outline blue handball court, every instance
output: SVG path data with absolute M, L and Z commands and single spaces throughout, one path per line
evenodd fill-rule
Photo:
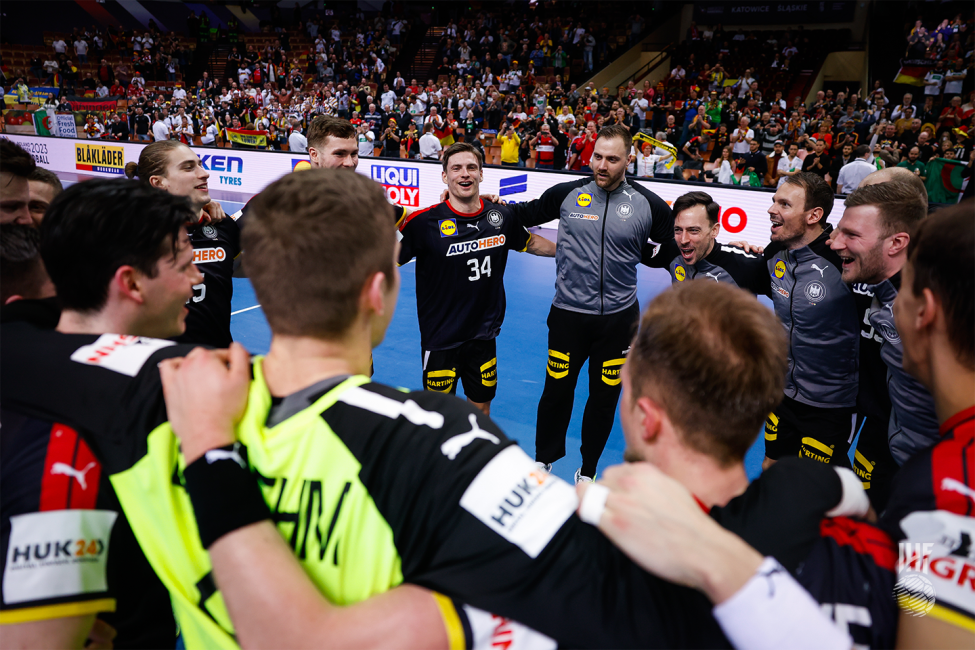
M 498 393 L 492 404 L 492 419 L 529 454 L 534 455 L 536 409 L 543 387 L 547 361 L 547 317 L 554 294 L 555 260 L 511 252 L 506 272 L 507 313 L 497 344 L 499 370 Z M 415 298 L 415 263 L 401 267 L 402 284 L 397 309 L 384 342 L 374 351 L 375 381 L 414 390 L 421 387 L 421 350 Z M 266 354 L 270 344 L 270 330 L 249 281 L 235 278 L 232 323 L 232 335 L 253 354 Z M 570 483 L 576 469 L 581 466 L 580 435 L 583 409 L 588 396 L 588 374 L 584 367 L 576 389 L 573 414 L 567 435 L 567 457 L 554 464 L 553 472 Z M 638 274 L 638 294 L 641 307 L 670 286 L 670 278 L 666 271 L 640 267 Z M 618 414 L 612 432 L 599 464 L 599 470 L 622 462 L 625 444 Z M 746 458 L 746 466 L 751 479 L 759 474 L 764 453 L 764 443 L 760 435 Z M 555 239 L 556 231 L 542 230 L 540 235 Z

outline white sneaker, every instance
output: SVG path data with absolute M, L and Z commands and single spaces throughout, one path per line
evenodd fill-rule
M 577 484 L 585 482 L 586 483 L 592 483 L 594 482 L 593 478 L 581 475 L 581 468 L 576 470 L 574 477 L 574 483 Z
M 549 463 L 548 464 L 536 461 L 536 466 L 550 473 L 551 473 L 552 469 L 552 465 L 553 464 Z

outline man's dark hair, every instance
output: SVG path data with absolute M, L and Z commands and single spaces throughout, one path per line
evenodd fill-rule
M 20 146 L 6 138 L 0 138 L 0 173 L 9 173 L 15 176 L 27 178 L 35 170 L 36 164 L 32 156 Z
M 318 116 L 310 123 L 306 136 L 308 146 L 316 149 L 320 149 L 324 147 L 328 137 L 334 137 L 338 139 L 354 139 L 356 136 L 355 128 L 350 121 L 340 118 L 328 116 Z
M 860 158 L 866 155 L 870 152 L 870 147 L 865 144 L 860 144 L 854 149 L 854 153 L 855 157 Z
M 708 222 L 712 227 L 717 223 L 720 209 L 720 207 L 709 194 L 699 191 L 693 191 L 685 194 L 676 199 L 672 206 L 672 213 L 675 217 L 681 212 L 698 205 L 705 206 Z
M 39 290 L 47 279 L 39 253 L 40 234 L 33 225 L 9 223 L 0 225 L 0 278 L 0 304 L 5 304 L 12 295 L 30 299 L 39 297 Z
M 471 144 L 466 142 L 458 142 L 448 147 L 444 152 L 442 158 L 443 171 L 446 172 L 448 167 L 448 162 L 451 156 L 461 153 L 469 153 L 473 154 L 478 164 L 480 170 L 483 166 L 483 158 L 481 152 Z
M 598 132 L 597 138 L 617 138 L 623 141 L 625 149 L 625 155 L 629 155 L 632 145 L 632 136 L 630 133 L 629 128 L 621 124 L 615 124 L 610 126 L 604 127 Z
M 824 224 L 832 209 L 834 201 L 834 194 L 829 184 L 819 175 L 809 172 L 799 172 L 786 178 L 783 182 L 803 188 L 805 196 L 803 211 L 808 211 L 818 207 L 823 209 L 823 215 L 819 223 Z
M 912 292 L 919 297 L 925 289 L 930 289 L 944 309 L 949 340 L 958 360 L 971 370 L 975 370 L 975 303 L 972 298 L 975 293 L 975 221 L 972 217 L 975 206 L 975 201 L 967 200 L 959 204 L 938 210 L 921 222 L 908 246 L 908 259 L 913 271 Z
M 159 260 L 177 254 L 181 228 L 195 216 L 188 198 L 173 195 L 140 182 L 124 180 L 92 180 L 75 184 L 59 195 L 51 204 L 40 227 L 40 252 L 46 268 L 64 308 L 84 312 L 94 312 L 102 308 L 107 300 L 109 283 L 119 266 L 130 265 L 150 277 L 155 277 Z
M 57 175 L 49 170 L 42 167 L 37 167 L 28 177 L 28 181 L 37 181 L 42 182 L 52 187 L 54 191 L 53 197 L 57 197 L 63 190 L 63 185 Z

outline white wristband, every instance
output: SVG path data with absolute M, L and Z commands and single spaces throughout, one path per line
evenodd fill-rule
M 865 517 L 870 507 L 869 500 L 865 492 L 861 479 L 850 469 L 835 466 L 835 470 L 839 476 L 843 491 L 841 500 L 835 507 L 826 513 L 826 517 L 838 517 L 842 516 L 857 517 Z
M 579 516 L 582 521 L 594 526 L 598 526 L 600 519 L 605 508 L 606 502 L 610 492 L 608 488 L 602 485 L 594 483 L 589 485 L 583 497 L 579 511 Z
M 822 611 L 816 602 L 774 558 L 766 558 L 754 576 L 728 600 L 714 607 L 713 615 L 734 647 L 740 650 L 780 650 L 785 647 L 794 650 L 850 650 L 853 641 L 847 632 L 839 629 Z

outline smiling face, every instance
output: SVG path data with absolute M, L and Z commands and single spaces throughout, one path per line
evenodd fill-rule
M 13 224 L 31 225 L 32 221 L 29 209 L 30 193 L 27 177 L 17 176 L 9 172 L 0 172 L 0 223 L 5 224 L 15 223 Z
M 674 235 L 683 261 L 689 265 L 696 264 L 709 254 L 713 248 L 715 239 L 720 231 L 720 225 L 716 223 L 712 225 L 707 218 L 707 213 L 705 205 L 696 205 L 679 212 L 674 218 Z
M 142 289 L 145 300 L 144 309 L 140 317 L 142 321 L 137 331 L 146 336 L 158 338 L 169 338 L 182 334 L 185 330 L 185 320 L 188 310 L 184 304 L 193 296 L 193 286 L 203 281 L 203 276 L 193 264 L 193 248 L 185 229 L 181 229 L 175 258 L 171 252 L 171 248 L 158 260 L 154 277 L 141 276 Z
M 209 172 L 204 168 L 198 156 L 188 146 L 182 145 L 173 149 L 169 154 L 165 174 L 160 176 L 152 176 L 149 181 L 155 186 L 172 194 L 189 198 L 195 210 L 200 210 L 211 200 L 208 189 Z
M 459 152 L 452 155 L 447 162 L 447 170 L 442 172 L 442 178 L 448 189 L 448 193 L 450 197 L 465 201 L 475 198 L 479 195 L 479 184 L 483 179 L 483 174 L 475 154 L 468 152 Z
M 32 220 L 35 226 L 39 227 L 47 208 L 54 199 L 55 195 L 55 188 L 51 185 L 45 182 L 36 180 L 28 180 L 30 200 L 28 205 Z
M 772 205 L 768 210 L 771 223 L 771 241 L 780 243 L 788 248 L 799 243 L 807 232 L 807 221 L 812 212 L 805 210 L 805 189 L 798 185 L 786 182 L 776 190 Z
M 871 205 L 848 207 L 833 234 L 831 247 L 839 256 L 842 261 L 842 280 L 847 283 L 859 283 L 876 284 L 884 280 L 888 275 L 884 262 L 884 250 L 889 238 L 882 236 L 881 219 L 877 206 Z

